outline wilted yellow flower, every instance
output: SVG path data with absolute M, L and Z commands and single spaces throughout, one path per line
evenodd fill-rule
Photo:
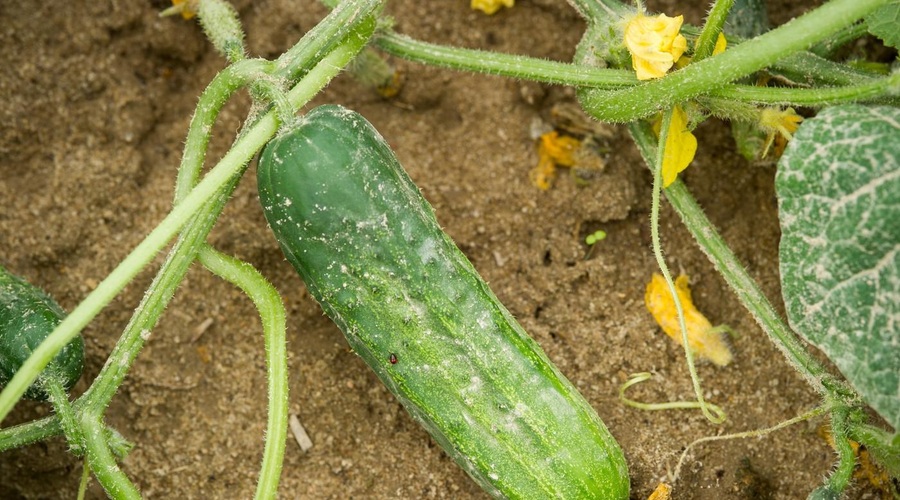
M 545 155 L 541 155 L 537 166 L 533 169 L 531 171 L 529 175 L 530 180 L 534 186 L 544 191 L 549 190 L 553 183 L 557 175 L 557 169 L 556 165 L 550 157 Z
M 766 156 L 775 139 L 777 133 L 785 143 L 790 140 L 804 118 L 797 114 L 793 108 L 782 109 L 773 107 L 769 107 L 761 109 L 758 124 L 761 129 L 768 134 L 762 155 L 764 157 Z
M 539 161 L 537 166 L 531 171 L 530 176 L 532 183 L 541 190 L 549 190 L 556 176 L 556 166 L 573 167 L 576 162 L 575 156 L 578 150 L 582 146 L 581 141 L 566 135 L 560 136 L 558 132 L 554 131 L 541 135 L 538 151 Z
M 688 339 L 692 352 L 698 356 L 709 360 L 720 367 L 731 363 L 732 355 L 720 332 L 721 328 L 713 327 L 709 321 L 693 304 L 687 276 L 681 275 L 675 281 L 675 289 L 683 310 Z M 651 281 L 648 285 L 645 296 L 645 305 L 663 331 L 675 341 L 682 345 L 682 336 L 674 300 L 665 280 L 660 274 L 654 273 Z
M 548 156 L 558 165 L 566 167 L 572 167 L 576 164 L 575 154 L 581 146 L 581 141 L 573 137 L 566 135 L 561 135 L 555 131 L 543 134 L 540 138 L 539 152 Z
M 683 20 L 683 16 L 669 17 L 664 14 L 660 14 L 654 17 L 647 16 L 642 13 L 637 13 L 626 25 L 624 35 L 626 46 L 632 55 L 632 64 L 639 80 L 646 80 L 663 77 L 666 73 L 684 53 L 687 47 L 687 40 L 679 33 Z
M 672 489 L 671 486 L 665 483 L 659 483 L 656 489 L 650 495 L 647 500 L 671 500 L 671 493 Z
M 697 148 L 697 139 L 688 128 L 688 122 L 687 115 L 680 106 L 674 106 L 666 141 L 661 173 L 663 186 L 665 188 L 672 184 L 676 179 L 678 174 L 687 168 L 695 156 Z M 661 119 L 653 123 L 654 130 L 659 137 L 661 125 Z
M 471 0 L 470 5 L 472 9 L 480 10 L 489 15 L 496 13 L 502 6 L 509 7 L 513 7 L 515 0 Z

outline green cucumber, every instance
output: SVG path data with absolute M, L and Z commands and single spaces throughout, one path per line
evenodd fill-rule
M 312 110 L 292 127 L 267 145 L 258 164 L 258 186 L 263 211 L 282 249 L 326 314 L 341 328 L 350 345 L 451 457 L 490 494 L 499 498 L 627 499 L 630 483 L 622 451 L 596 413 L 502 305 L 463 254 L 438 225 L 432 209 L 400 165 L 384 139 L 360 114 L 329 104 Z
M 0 265 L 0 387 L 5 386 L 40 343 L 49 335 L 65 316 L 65 312 L 51 297 L 41 290 L 9 272 Z M 35 383 L 30 386 L 24 395 L 27 399 L 48 400 L 48 394 L 44 384 L 51 380 L 58 383 L 68 390 L 75 384 L 80 377 L 83 369 L 84 351 L 83 339 L 79 336 L 66 345 L 47 366 Z

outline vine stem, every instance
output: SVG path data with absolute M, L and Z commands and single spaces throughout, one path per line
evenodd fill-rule
M 712 55 L 715 45 L 725 23 L 729 13 L 734 3 L 734 0 L 716 0 L 708 15 L 700 35 L 695 42 L 694 53 L 691 62 L 696 63 Z
M 174 271 L 180 283 L 194 257 L 209 271 L 241 289 L 256 306 L 262 322 L 266 355 L 268 398 L 268 413 L 263 458 L 255 498 L 274 498 L 277 494 L 286 442 L 288 411 L 288 375 L 286 341 L 286 313 L 280 296 L 271 284 L 250 264 L 219 252 L 208 244 L 202 243 L 197 252 L 186 252 L 191 259 Z M 196 113 L 191 123 L 177 180 L 173 205 L 178 205 L 196 184 L 203 166 L 212 127 L 222 106 L 237 87 L 235 84 L 219 92 L 204 92 L 198 107 L 202 112 Z M 248 72 L 249 78 L 229 78 L 242 86 L 251 85 L 262 90 L 272 101 L 281 125 L 292 119 L 294 110 L 286 96 L 274 82 L 264 79 L 268 75 Z M 192 235 L 192 226 L 183 233 L 189 241 L 203 242 L 236 183 L 232 183 L 208 210 L 212 216 L 199 216 L 195 224 L 201 227 Z M 170 275 L 166 270 L 160 270 L 160 276 Z M 211 101 L 211 105 L 203 106 L 204 100 Z M 152 286 L 148 296 L 153 296 L 155 291 Z M 172 297 L 169 293 L 164 302 Z
M 714 415 L 705 400 L 695 365 L 693 352 L 690 345 L 683 308 L 675 287 L 670 271 L 663 255 L 659 232 L 659 210 L 662 185 L 662 167 L 666 152 L 667 137 L 672 119 L 673 109 L 669 109 L 663 114 L 656 154 L 652 163 L 653 177 L 651 204 L 651 218 L 650 227 L 653 252 L 660 270 L 667 284 L 675 306 L 682 338 L 682 344 L 685 351 L 687 364 L 698 405 L 705 417 L 713 423 L 722 423 L 725 419 L 725 414 Z
M 273 62 L 259 59 L 250 59 L 236 62 L 228 66 L 213 79 L 201 95 L 195 112 L 190 123 L 181 162 L 176 179 L 174 199 L 176 205 L 186 197 L 197 183 L 206 152 L 212 129 L 219 112 L 234 92 L 254 81 L 268 76 L 276 67 Z M 185 168 L 185 165 L 198 165 L 198 168 Z
M 164 219 L 71 313 L 32 354 L 0 394 L 0 421 L 2 421 L 27 388 L 60 349 L 76 336 L 167 243 L 227 182 L 246 165 L 253 156 L 276 132 L 278 122 L 275 111 L 271 111 L 254 123 L 234 146 L 181 203 L 176 206 Z M 308 101 L 336 75 L 366 42 L 371 33 L 371 25 L 368 34 L 361 36 L 350 36 L 347 42 L 337 47 L 308 73 L 305 78 L 288 93 L 288 100 L 295 108 Z
M 329 53 L 338 41 L 345 39 L 352 28 L 358 25 L 362 19 L 373 16 L 386 0 L 343 0 L 338 3 L 324 20 L 317 24 L 306 33 L 299 43 L 295 45 L 282 54 L 275 62 L 278 68 L 274 74 L 275 77 L 287 81 L 295 81 L 304 76 L 311 66 L 307 65 L 312 61 L 318 61 L 322 54 Z
M 90 478 L 90 468 L 86 457 L 82 461 L 82 474 L 77 495 L 76 500 L 84 500 L 89 482 Z
M 839 87 L 811 88 L 763 87 L 748 85 L 727 85 L 709 92 L 710 96 L 744 102 L 772 105 L 787 105 L 817 107 L 836 104 L 862 101 L 900 94 L 900 71 L 889 76 L 870 80 L 866 82 Z
M 458 70 L 473 71 L 492 75 L 540 81 L 544 83 L 605 88 L 617 88 L 638 83 L 633 71 L 597 68 L 518 55 L 440 45 L 413 39 L 407 36 L 390 31 L 383 31 L 376 36 L 374 42 L 380 49 L 392 55 L 416 62 Z
M 781 77 L 788 81 L 808 85 L 813 84 L 827 86 L 855 85 L 865 83 L 880 75 L 848 66 L 844 64 L 824 58 L 809 51 L 801 51 L 779 60 L 773 62 L 769 67 L 773 74 Z
M 75 412 L 72 406 L 63 384 L 55 377 L 50 376 L 44 382 L 44 386 L 47 390 L 52 404 L 59 420 L 67 441 L 73 454 L 80 456 L 84 451 L 84 437 Z
M 212 228 L 219 213 L 236 185 L 241 170 L 205 204 L 179 236 L 131 319 L 113 349 L 107 361 L 92 384 L 79 401 L 84 401 L 84 406 L 92 411 L 102 412 L 114 396 L 159 318 L 193 262 L 206 236 Z
M 695 446 L 703 443 L 724 440 L 738 439 L 752 437 L 759 437 L 792 425 L 815 417 L 826 413 L 830 409 L 826 406 L 819 406 L 805 413 L 767 428 L 736 433 L 714 436 L 710 436 L 698 439 L 689 444 L 682 453 L 670 478 L 673 482 L 677 480 L 680 474 L 681 468 L 691 449 Z
M 184 201 L 172 210 L 169 214 L 71 313 L 40 345 L 25 362 L 0 395 L 0 421 L 6 416 L 20 396 L 58 351 L 80 332 L 134 277 L 203 206 L 238 172 L 242 169 L 255 153 L 275 131 L 276 126 L 274 116 L 267 120 L 263 120 L 235 146 Z
M 835 50 L 852 41 L 862 37 L 868 34 L 868 25 L 864 22 L 859 22 L 846 27 L 828 39 L 822 41 L 810 48 L 810 52 L 823 57 L 829 57 Z
M 647 372 L 641 372 L 630 375 L 627 381 L 620 386 L 619 391 L 619 398 L 622 403 L 628 406 L 643 410 L 650 411 L 680 409 L 693 409 L 702 408 L 703 405 L 698 401 L 673 401 L 661 403 L 644 403 L 627 398 L 625 395 L 626 390 L 632 386 L 650 379 L 653 376 Z M 707 402 L 707 405 L 711 412 L 716 414 L 717 421 L 725 421 L 726 415 L 722 409 L 716 405 Z
M 101 423 L 101 417 L 90 412 L 86 412 L 81 417 L 81 428 L 84 435 L 86 450 L 85 456 L 90 467 L 98 481 L 112 498 L 128 500 L 137 500 L 141 498 L 140 492 L 128 478 L 117 464 L 116 460 L 107 443 L 105 426 Z
M 275 288 L 251 265 L 217 251 L 208 245 L 204 245 L 198 255 L 199 261 L 211 272 L 239 287 L 253 302 L 259 311 L 264 333 L 267 362 L 269 407 L 265 447 L 262 467 L 257 485 L 256 498 L 275 498 L 281 473 L 288 423 L 288 374 L 286 344 L 286 313 L 280 296 Z
M 758 37 L 746 41 L 722 54 L 691 64 L 662 78 L 618 91 L 600 91 L 595 89 L 582 93 L 583 107 L 599 120 L 609 122 L 632 122 L 697 96 L 761 69 L 775 61 L 796 52 L 804 50 L 817 42 L 821 41 L 890 0 L 834 0 Z
M 525 56 L 446 46 L 417 40 L 391 31 L 384 31 L 377 34 L 374 40 L 375 45 L 384 52 L 410 61 L 457 70 L 477 72 L 497 76 L 503 76 L 551 84 L 567 85 L 600 89 L 619 89 L 639 84 L 633 71 L 604 68 L 541 59 Z M 856 79 L 847 78 L 835 83 L 843 86 L 820 88 L 765 87 L 737 84 L 725 84 L 707 91 L 708 95 L 742 102 L 769 105 L 803 105 L 813 107 L 878 99 L 888 94 L 896 94 L 900 88 L 900 73 L 886 77 L 862 79 L 858 73 L 852 73 Z M 824 70 L 813 65 L 809 61 L 818 61 L 814 55 L 790 58 L 806 62 L 808 72 L 815 75 Z M 828 65 L 827 70 L 833 72 L 834 68 Z
M 831 425 L 831 430 L 833 443 L 838 456 L 838 462 L 830 477 L 827 479 L 826 484 L 832 491 L 841 492 L 845 490 L 852 480 L 853 471 L 856 465 L 856 457 L 852 448 L 848 435 L 848 428 L 849 408 L 844 405 L 837 405 L 832 412 Z

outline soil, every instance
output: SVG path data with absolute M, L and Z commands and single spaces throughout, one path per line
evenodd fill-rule
M 314 101 L 340 103 L 361 112 L 383 133 L 437 212 L 438 219 L 509 309 L 598 412 L 627 454 L 634 499 L 645 498 L 673 467 L 685 445 L 700 437 L 768 427 L 802 413 L 818 403 L 816 394 L 787 363 L 726 286 L 668 206 L 663 205 L 661 229 L 670 267 L 690 275 L 696 305 L 715 323 L 729 324 L 738 334 L 730 341 L 736 360 L 725 368 L 703 363 L 698 367 L 709 398 L 728 412 L 728 421 L 716 427 L 695 411 L 644 412 L 619 403 L 616 391 L 632 372 L 651 371 L 653 379 L 630 390 L 630 397 L 644 401 L 691 400 L 692 388 L 681 349 L 660 331 L 643 305 L 644 290 L 655 267 L 649 236 L 650 175 L 622 127 L 608 127 L 606 167 L 583 182 L 564 173 L 549 191 L 535 189 L 528 177 L 538 158 L 529 124 L 548 117 L 552 106 L 575 102 L 571 89 L 461 73 L 394 60 L 407 82 L 399 96 L 388 100 L 343 74 Z M 7 69 L 0 76 L 0 253 L 4 266 L 50 292 L 70 310 L 167 214 L 184 136 L 198 95 L 223 64 L 194 22 L 156 16 L 167 2 L 74 1 L 0 3 L 0 60 Z M 148 498 L 249 498 L 253 493 L 262 451 L 266 413 L 264 355 L 260 324 L 252 304 L 235 288 L 194 266 L 105 415 L 108 423 L 137 445 L 122 465 Z M 289 313 L 290 405 L 315 444 L 307 453 L 289 441 L 280 488 L 283 498 L 487 498 L 409 416 L 344 341 L 282 256 L 258 206 L 254 175 L 246 175 L 209 240 L 214 246 L 253 264 L 282 292 Z M 699 127 L 700 151 L 683 178 L 770 300 L 781 304 L 777 266 L 778 226 L 772 167 L 749 164 L 735 152 L 727 127 L 713 120 Z M 800 424 L 762 438 L 711 443 L 696 447 L 675 486 L 674 499 L 804 498 L 829 472 L 834 453 L 818 434 L 821 420 Z M 469 9 L 467 0 L 440 2 L 392 0 L 387 7 L 400 33 L 435 42 L 570 61 L 584 25 L 564 0 L 523 0 L 491 17 Z M 0 498 L 73 498 L 83 467 L 57 438 L 0 455 Z M 315 0 L 238 1 L 252 54 L 276 57 L 327 13 Z M 85 330 L 86 370 L 73 395 L 81 394 L 97 374 L 160 262 L 160 256 Z M 210 149 L 213 159 L 225 152 L 250 104 L 243 94 L 223 111 Z M 701 23 L 703 4 L 648 1 L 652 10 L 684 13 L 687 23 Z M 810 2 L 768 1 L 772 22 L 781 24 L 809 7 Z M 3 425 L 22 422 L 50 413 L 46 405 L 22 401 Z M 585 236 L 599 228 L 609 235 L 586 257 Z M 92 481 L 87 498 L 104 498 L 103 490 Z M 862 498 L 872 493 L 858 486 L 851 496 Z

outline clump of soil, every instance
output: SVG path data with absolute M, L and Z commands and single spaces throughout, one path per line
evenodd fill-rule
M 661 229 L 670 267 L 690 274 L 696 304 L 716 323 L 727 323 L 739 333 L 730 343 L 736 359 L 729 367 L 699 366 L 708 397 L 730 415 L 725 425 L 713 426 L 696 411 L 645 412 L 621 405 L 616 391 L 632 372 L 651 371 L 653 379 L 629 391 L 642 402 L 692 399 L 692 389 L 681 350 L 659 330 L 643 306 L 644 287 L 655 269 L 648 230 L 650 175 L 623 129 L 611 128 L 605 168 L 583 180 L 562 174 L 550 191 L 538 191 L 528 179 L 538 157 L 529 126 L 556 105 L 575 102 L 572 90 L 395 62 L 405 73 L 407 84 L 399 96 L 387 100 L 343 74 L 314 101 L 340 103 L 361 112 L 383 133 L 435 209 L 439 220 L 506 305 L 595 408 L 626 452 L 635 498 L 645 498 L 673 466 L 687 443 L 704 436 L 768 427 L 810 409 L 818 399 L 745 312 L 668 207 L 663 208 Z M 48 290 L 70 310 L 167 214 L 184 135 L 199 93 L 223 64 L 194 23 L 156 16 L 167 2 L 8 3 L 0 11 L 2 60 L 9 70 L 0 75 L 0 235 L 1 264 Z M 241 293 L 197 267 L 191 271 L 107 413 L 107 422 L 138 445 L 122 466 L 147 496 L 181 498 L 246 498 L 252 495 L 262 451 L 266 410 L 263 344 L 256 311 Z M 485 498 L 484 494 L 432 441 L 353 353 L 283 258 L 258 207 L 254 175 L 246 176 L 209 240 L 215 247 L 253 263 L 282 293 L 289 312 L 291 407 L 315 443 L 307 454 L 289 442 L 280 491 L 285 498 Z M 772 169 L 748 164 L 735 152 L 727 128 L 709 121 L 697 131 L 702 147 L 685 181 L 773 302 L 780 303 L 777 269 L 778 231 Z M 675 498 L 802 498 L 828 473 L 833 454 L 810 422 L 761 439 L 712 443 L 696 448 L 675 487 Z M 469 9 L 467 1 L 427 2 L 392 0 L 387 7 L 400 32 L 429 41 L 570 61 L 584 24 L 563 0 L 523 0 L 491 17 Z M 0 455 L 0 498 L 70 498 L 77 490 L 82 467 L 59 438 Z M 327 13 L 315 0 L 238 1 L 252 54 L 276 57 Z M 100 369 L 155 270 L 147 270 L 84 332 L 88 366 L 73 394 L 83 393 Z M 210 151 L 213 158 L 225 152 L 250 104 L 243 95 L 224 110 Z M 701 23 L 703 6 L 651 1 L 650 9 L 685 14 L 687 23 Z M 4 426 L 48 414 L 47 406 L 21 402 Z M 769 3 L 775 24 L 802 12 L 802 6 L 780 0 Z M 599 228 L 609 234 L 587 256 L 584 236 Z M 105 497 L 97 483 L 91 484 L 89 498 Z

